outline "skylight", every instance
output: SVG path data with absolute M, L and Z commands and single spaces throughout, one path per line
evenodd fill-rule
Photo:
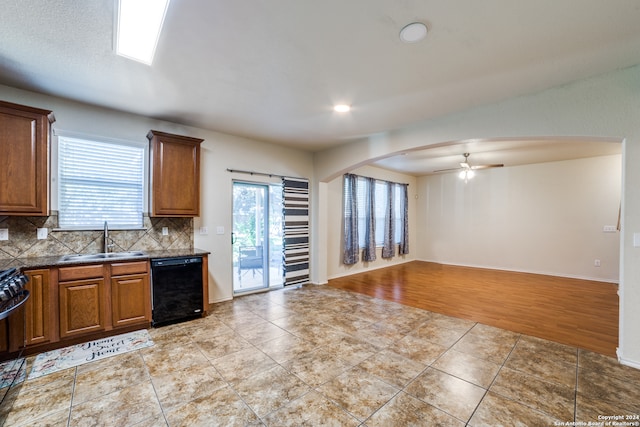
M 166 11 L 170 0 L 119 0 L 119 6 L 116 50 L 117 54 L 146 64 L 151 65 L 154 57 L 157 43 L 163 23 Z

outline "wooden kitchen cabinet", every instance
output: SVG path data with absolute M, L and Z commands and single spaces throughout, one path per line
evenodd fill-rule
M 50 280 L 50 269 L 42 269 L 40 270 L 27 270 L 23 272 L 29 279 L 25 287 L 30 293 L 30 297 L 25 304 L 26 316 L 25 329 L 26 327 L 26 345 L 32 345 L 46 343 L 52 340 L 52 336 L 51 307 L 54 303 L 51 297 Z
M 51 111 L 0 101 L 0 169 L 2 173 L 0 177 L 0 215 L 45 216 L 49 214 L 48 198 L 49 194 L 48 178 L 50 127 L 55 120 Z
M 150 217 L 190 217 L 199 216 L 200 212 L 200 146 L 202 139 L 188 137 L 151 130 L 147 136 L 150 142 Z
M 148 262 L 139 262 L 119 263 L 111 265 L 111 292 L 112 320 L 114 328 L 138 324 L 148 324 L 151 320 L 151 299 L 150 284 L 148 270 Z
M 59 299 L 60 333 L 60 338 L 65 338 L 106 330 L 107 300 L 108 296 L 103 273 L 103 265 L 90 265 L 88 266 L 67 267 L 59 269 L 59 281 L 58 285 Z

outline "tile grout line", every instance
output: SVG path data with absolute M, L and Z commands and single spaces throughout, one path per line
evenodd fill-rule
M 500 373 L 500 372 L 504 367 L 508 360 L 522 338 L 522 334 L 518 334 L 518 337 L 515 343 L 509 353 L 500 366 L 493 379 L 489 385 L 485 390 L 485 392 L 472 413 L 470 417 L 467 421 L 467 426 L 471 420 L 486 397 L 491 387 L 492 387 Z
M 150 373 L 146 362 L 143 355 L 140 350 L 136 350 L 142 360 L 144 367 L 146 373 L 152 388 L 153 388 L 154 393 L 159 406 L 160 407 L 162 416 L 165 421 L 166 425 L 169 426 L 169 423 L 167 419 L 166 412 L 164 406 L 161 402 L 155 385 L 152 377 Z
M 578 421 L 577 420 L 577 410 L 578 404 L 577 406 L 578 390 L 579 382 L 580 362 L 579 364 L 580 358 L 580 349 L 576 347 L 576 366 L 575 373 L 576 371 L 575 379 L 574 402 L 574 422 Z
M 74 367 L 74 377 L 70 402 L 68 419 L 67 420 L 67 427 L 70 427 L 72 411 L 73 407 L 73 403 L 75 396 L 76 383 L 77 379 L 78 371 L 78 366 Z

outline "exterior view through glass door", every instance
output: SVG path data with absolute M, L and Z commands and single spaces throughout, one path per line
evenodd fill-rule
M 233 181 L 233 231 L 232 235 L 233 253 L 233 285 L 234 293 L 239 293 L 282 286 L 283 263 L 282 258 L 282 186 L 278 184 L 267 184 Z

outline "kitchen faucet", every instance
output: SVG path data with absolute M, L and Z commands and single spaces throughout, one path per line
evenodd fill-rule
M 109 244 L 109 235 L 108 224 L 106 220 L 104 223 L 104 246 L 103 251 L 104 253 L 108 253 L 109 251 L 109 249 L 112 245 Z

